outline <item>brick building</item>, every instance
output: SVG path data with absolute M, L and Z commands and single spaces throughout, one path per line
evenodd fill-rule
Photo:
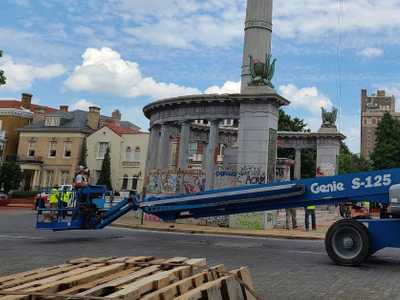
M 54 112 L 55 109 L 45 106 L 38 105 L 32 103 L 32 95 L 24 93 L 20 100 L 11 99 L 9 100 L 0 100 L 0 160 L 13 159 L 16 157 L 17 153 L 19 137 L 19 133 L 17 129 L 25 126 L 44 117 L 46 113 Z
M 395 97 L 392 95 L 387 95 L 384 90 L 378 90 L 376 94 L 368 95 L 367 90 L 363 89 L 361 93 L 361 156 L 368 159 L 375 148 L 376 140 L 376 130 L 379 123 L 385 113 L 389 113 L 396 118 L 400 118 L 400 113 L 395 111 Z

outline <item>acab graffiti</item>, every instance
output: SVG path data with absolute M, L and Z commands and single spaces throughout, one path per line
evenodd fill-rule
M 266 182 L 266 175 L 265 170 L 259 167 L 250 167 L 244 166 L 239 169 L 237 177 L 239 185 L 240 184 L 246 185 L 251 184 L 262 184 Z

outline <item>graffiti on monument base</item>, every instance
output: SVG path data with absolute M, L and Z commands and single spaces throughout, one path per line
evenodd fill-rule
M 188 170 L 179 172 L 173 171 L 161 171 L 153 172 L 149 174 L 147 190 L 146 189 L 147 194 L 161 194 L 168 195 L 180 193 L 194 193 L 201 192 L 205 190 L 205 173 L 200 170 Z
M 230 220 L 229 216 L 218 216 L 214 217 L 202 218 L 207 226 L 222 227 L 229 227 L 229 220 Z
M 259 167 L 251 167 L 243 166 L 245 167 L 241 167 L 237 173 L 237 181 L 239 185 L 258 184 L 262 184 L 266 182 L 266 175 L 265 170 Z
M 206 181 L 205 173 L 203 171 L 199 170 L 189 170 L 179 173 L 182 174 L 183 178 L 183 191 L 181 192 L 188 193 L 196 193 L 205 191 Z
M 229 225 L 231 228 L 250 229 L 261 230 L 265 228 L 265 213 L 245 213 L 247 214 L 242 214 L 231 216 Z
M 325 163 L 320 163 L 318 167 L 317 168 L 316 175 L 317 177 L 326 176 L 334 176 L 336 173 L 336 169 L 334 164 L 327 162 Z
M 277 221 L 277 211 L 268 211 L 270 212 L 265 212 L 249 213 L 230 216 L 229 223 L 229 227 L 233 228 L 244 229 L 260 230 L 269 229 L 275 228 Z
M 233 187 L 237 185 L 237 180 L 238 172 L 234 170 L 226 169 L 224 170 L 220 170 L 216 171 L 215 175 L 214 188 L 218 189 L 220 188 Z

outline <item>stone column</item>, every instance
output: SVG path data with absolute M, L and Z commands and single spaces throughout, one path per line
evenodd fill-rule
M 301 160 L 302 150 L 300 149 L 295 149 L 295 165 L 294 174 L 294 178 L 298 180 L 299 179 L 301 179 Z
M 188 168 L 188 159 L 189 159 L 188 155 L 191 125 L 191 121 L 186 121 L 181 124 L 180 138 L 179 153 L 178 169 L 185 170 Z
M 38 186 L 39 188 L 39 184 L 37 183 L 38 175 L 38 171 L 36 170 L 33 171 L 32 186 L 32 190 L 35 190 Z
M 169 128 L 168 124 L 162 124 L 161 127 L 160 132 L 160 136 L 158 148 L 157 159 L 157 169 L 164 170 L 168 169 L 169 161 L 170 141 Z
M 206 184 L 207 190 L 212 189 L 214 186 L 214 182 L 216 167 L 215 154 L 219 144 L 219 126 L 220 120 L 211 120 L 210 123 L 209 141 L 208 144 L 207 150 L 206 177 Z
M 151 171 L 157 168 L 157 158 L 160 136 L 160 126 L 156 125 L 155 125 L 151 128 L 150 133 L 149 144 L 148 151 L 146 167 L 146 174 L 148 174 L 150 170 Z
M 248 93 L 249 88 L 248 83 L 251 77 L 249 68 L 250 54 L 255 59 L 265 63 L 266 54 L 271 54 L 272 19 L 273 0 L 247 0 L 247 7 L 245 27 L 245 33 L 244 46 L 242 70 L 242 80 L 241 93 Z

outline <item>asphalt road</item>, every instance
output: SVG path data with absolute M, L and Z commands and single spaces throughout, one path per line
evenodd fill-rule
M 267 299 L 400 299 L 400 251 L 393 249 L 383 250 L 362 267 L 352 268 L 340 267 L 332 264 L 326 254 L 322 241 L 312 241 L 195 235 L 141 231 L 126 229 L 110 228 L 100 231 L 60 232 L 39 232 L 34 229 L 34 217 L 32 212 L 20 211 L 0 210 L 0 275 L 30 270 L 37 267 L 59 264 L 73 258 L 85 256 L 108 256 L 151 255 L 165 257 L 179 256 L 206 257 L 210 264 L 224 263 L 229 269 L 245 265 L 249 266 L 258 292 Z

